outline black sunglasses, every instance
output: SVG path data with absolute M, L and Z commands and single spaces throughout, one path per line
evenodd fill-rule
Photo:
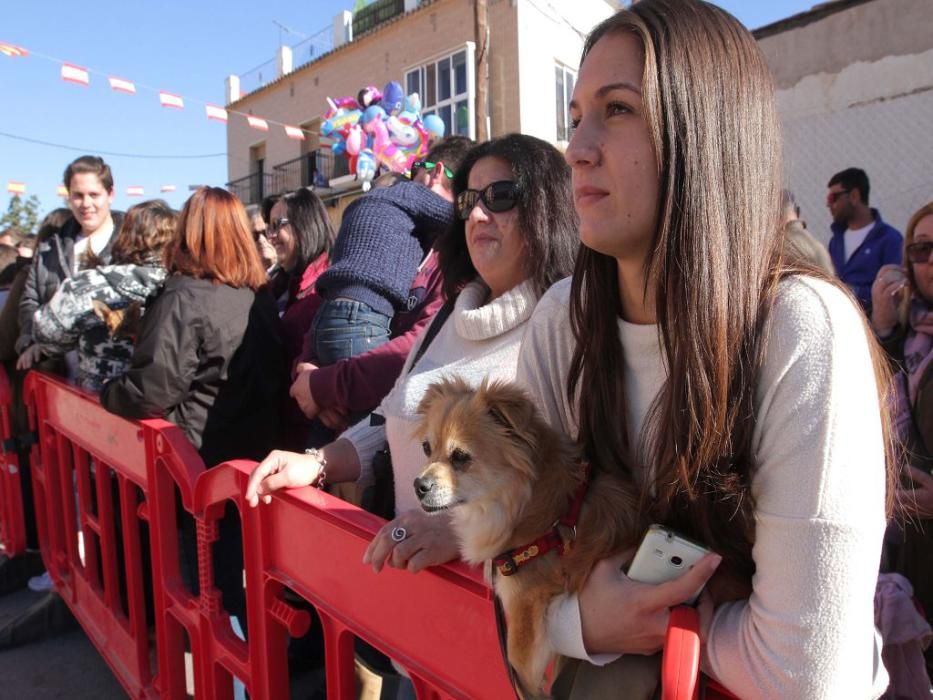
M 456 208 L 459 218 L 465 220 L 469 218 L 470 214 L 480 200 L 490 212 L 499 213 L 507 211 L 515 207 L 520 199 L 520 190 L 516 182 L 510 181 L 498 181 L 490 184 L 482 190 L 466 189 L 457 196 Z
M 906 254 L 909 262 L 914 263 L 927 263 L 930 258 L 931 251 L 933 251 L 933 242 L 928 241 L 910 243 L 906 248 Z

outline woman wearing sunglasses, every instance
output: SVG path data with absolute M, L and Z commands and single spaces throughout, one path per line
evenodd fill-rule
M 928 621 L 933 613 L 933 480 L 930 472 L 933 465 L 933 202 L 929 202 L 912 216 L 906 230 L 904 256 L 906 266 L 887 265 L 882 267 L 872 287 L 872 325 L 882 344 L 900 370 L 896 377 L 896 425 L 901 439 L 907 447 L 910 466 L 899 500 L 911 516 L 901 529 L 889 532 L 886 553 L 889 567 L 907 577 L 914 587 L 914 593 L 926 611 Z M 933 646 L 926 651 L 927 667 L 933 676 Z
M 385 565 L 416 571 L 457 558 L 458 550 L 446 517 L 426 516 L 410 486 L 423 464 L 423 448 L 412 436 L 417 406 L 430 384 L 453 373 L 477 385 L 484 378 L 509 380 L 515 377 L 519 343 L 537 300 L 550 285 L 572 272 L 576 239 L 576 222 L 569 183 L 569 170 L 560 153 L 551 145 L 530 136 L 508 135 L 477 146 L 467 154 L 453 181 L 456 212 L 455 224 L 437 243 L 447 304 L 412 349 L 398 382 L 376 411 L 384 420 L 375 425 L 368 417 L 345 432 L 341 438 L 310 455 L 273 451 L 253 472 L 245 495 L 253 506 L 277 489 L 319 483 L 325 471 L 328 483 L 370 479 L 373 456 L 388 443 L 394 472 L 396 518 L 383 527 L 366 552 L 365 561 L 378 571 Z

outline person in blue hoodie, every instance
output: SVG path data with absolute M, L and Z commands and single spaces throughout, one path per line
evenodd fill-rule
M 833 175 L 828 184 L 827 204 L 833 219 L 829 251 L 837 275 L 852 290 L 867 314 L 871 314 L 871 287 L 880 268 L 886 264 L 900 264 L 902 260 L 903 237 L 896 229 L 883 221 L 878 210 L 869 206 L 869 180 L 865 171 L 857 168 L 849 168 Z

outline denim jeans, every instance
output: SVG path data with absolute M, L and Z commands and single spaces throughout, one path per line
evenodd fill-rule
M 343 299 L 327 300 L 320 307 L 311 326 L 314 352 L 319 367 L 333 364 L 340 360 L 362 354 L 383 344 L 390 339 L 390 316 L 375 311 L 365 303 Z M 316 418 L 312 423 L 308 436 L 307 447 L 322 447 L 335 439 L 337 434 Z M 365 415 L 364 414 L 348 416 L 351 425 Z
M 312 324 L 315 354 L 319 367 L 333 364 L 340 360 L 362 354 L 388 341 L 390 337 L 390 316 L 375 311 L 369 306 L 361 302 L 342 299 L 324 301 L 318 311 Z

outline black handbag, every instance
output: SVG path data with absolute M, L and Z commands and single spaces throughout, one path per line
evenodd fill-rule
M 387 441 L 381 450 L 376 452 L 372 460 L 373 483 L 362 492 L 360 507 L 389 521 L 395 517 L 395 501 L 394 478 L 391 455 Z M 432 321 L 422 343 L 409 368 L 409 373 L 417 364 L 453 310 L 453 301 L 448 301 L 438 312 Z M 374 426 L 385 424 L 385 418 L 373 412 L 370 417 L 370 424 Z

